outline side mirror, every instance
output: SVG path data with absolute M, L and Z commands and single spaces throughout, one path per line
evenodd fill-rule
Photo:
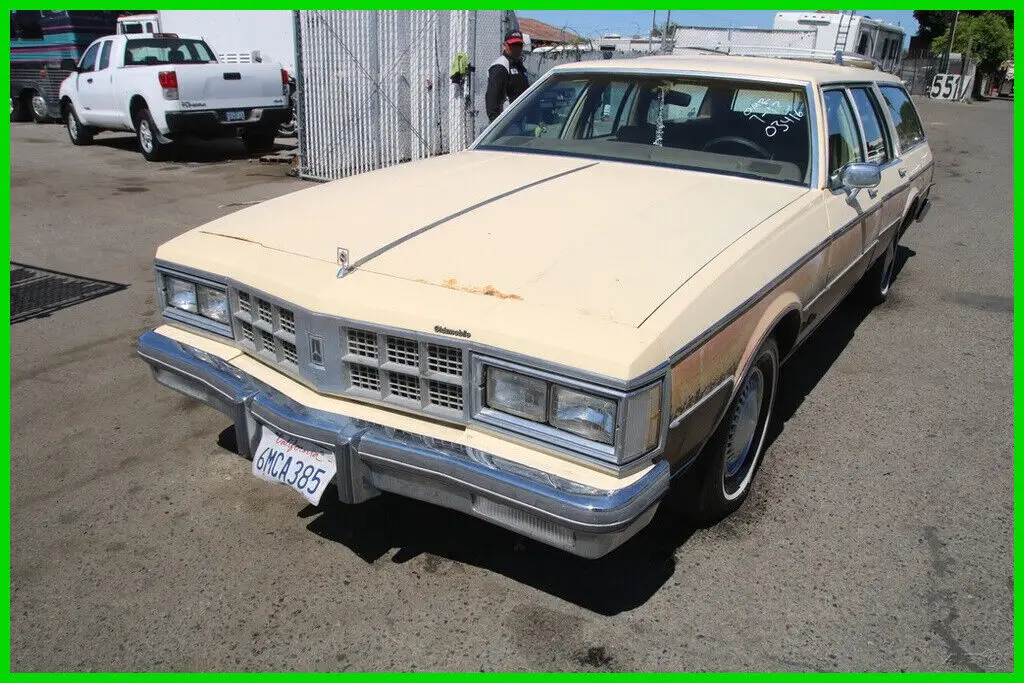
M 62 58 L 60 64 L 60 68 L 61 70 L 74 72 L 77 71 L 77 65 L 76 61 L 70 58 Z
M 839 175 L 838 185 L 848 193 L 847 201 L 852 203 L 861 189 L 866 189 L 870 190 L 877 187 L 881 181 L 881 174 L 879 166 L 874 163 L 851 163 L 843 167 Z

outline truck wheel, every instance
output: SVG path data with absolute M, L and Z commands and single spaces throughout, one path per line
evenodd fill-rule
M 756 352 L 720 424 L 700 455 L 693 474 L 691 510 L 696 522 L 703 524 L 714 524 L 739 508 L 749 491 L 760 460 L 777 389 L 780 363 L 778 347 L 773 337 L 769 337 Z
M 49 107 L 45 98 L 37 92 L 33 91 L 31 94 L 31 100 L 32 117 L 35 122 L 40 124 L 44 123 L 48 123 L 52 121 L 49 111 Z
M 66 126 L 69 137 L 72 144 L 78 146 L 91 144 L 95 133 L 92 129 L 83 125 L 78 118 L 73 106 L 67 105 L 65 120 Z
M 136 113 L 135 125 L 139 146 L 143 156 L 148 161 L 161 161 L 167 156 L 170 146 L 159 141 L 158 130 L 147 108 L 142 108 Z
M 246 130 L 243 134 L 243 142 L 248 152 L 253 153 L 264 154 L 273 150 L 276 130 L 272 129 L 253 129 Z

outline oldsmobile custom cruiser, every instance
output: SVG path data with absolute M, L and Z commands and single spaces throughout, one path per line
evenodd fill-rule
M 735 510 L 747 496 L 761 459 L 783 361 L 852 290 L 870 304 L 883 302 L 892 287 L 897 243 L 928 207 L 934 164 L 919 115 L 898 78 L 875 70 L 789 59 L 710 56 L 649 58 L 568 65 L 551 70 L 496 119 L 469 150 L 344 179 L 283 196 L 196 228 L 160 246 L 154 263 L 163 325 L 141 336 L 137 347 L 159 382 L 227 413 L 255 476 L 290 487 L 316 505 L 327 491 L 352 504 L 388 491 L 461 511 L 581 556 L 598 558 L 647 525 L 676 478 L 701 522 L 712 523 Z

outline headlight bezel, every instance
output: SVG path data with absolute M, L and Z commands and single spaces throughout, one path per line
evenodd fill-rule
M 662 373 L 628 389 L 621 390 L 582 380 L 572 376 L 509 361 L 498 357 L 473 353 L 471 362 L 473 377 L 473 389 L 470 398 L 472 420 L 510 434 L 571 455 L 582 455 L 595 464 L 621 471 L 634 463 L 647 460 L 663 451 L 667 430 L 667 393 L 664 386 L 666 376 Z M 602 443 L 555 426 L 550 423 L 555 383 L 564 388 L 615 402 L 616 409 L 613 444 Z M 546 381 L 548 385 L 547 416 L 545 422 L 538 422 L 501 411 L 487 404 L 487 367 L 491 367 Z M 657 426 L 645 433 L 655 437 L 652 444 L 649 440 L 639 449 L 635 443 L 627 443 L 627 426 L 634 424 L 637 411 L 649 406 L 655 392 L 657 396 Z M 639 396 L 647 396 L 648 402 L 638 401 Z
M 224 337 L 233 339 L 232 318 L 232 309 L 227 283 L 213 280 L 206 274 L 201 275 L 179 266 L 172 268 L 157 264 L 156 271 L 157 302 L 163 316 L 167 321 L 179 323 Z M 195 310 L 174 306 L 170 302 L 169 279 L 193 285 Z M 203 290 L 211 291 L 224 298 L 225 320 L 220 320 L 204 313 L 204 297 Z

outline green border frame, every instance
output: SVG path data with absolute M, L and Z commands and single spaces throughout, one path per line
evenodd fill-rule
M 0 616 L 7 625 L 0 637 L 0 646 L 7 676 L 12 679 L 25 681 L 80 676 L 84 674 L 40 674 L 11 672 L 11 586 L 10 565 L 11 498 L 10 460 L 8 466 L 0 468 L 0 493 L 3 502 L 2 547 L 2 579 L 7 588 L 7 599 L 0 602 Z M 1019 253 L 1024 246 L 1024 228 L 1018 220 L 1017 213 L 1021 191 L 1016 179 L 1024 165 L 1019 152 L 1024 132 L 1021 106 L 1013 102 L 1013 164 L 1014 254 Z M 9 454 L 11 429 L 10 403 L 11 399 L 10 362 L 11 329 L 9 324 L 0 334 L 0 352 L 3 356 L 2 369 L 3 390 L 0 394 L 4 431 L 7 435 Z M 275 1 L 219 2 L 212 7 L 201 0 L 168 0 L 159 5 L 169 9 L 296 9 Z M 355 0 L 351 2 L 321 2 L 303 5 L 302 9 L 436 9 L 438 4 L 406 0 L 388 4 Z M 91 680 L 114 681 L 186 676 L 204 679 L 224 680 L 261 674 L 100 673 L 88 675 Z M 780 10 L 785 8 L 754 0 L 712 0 L 704 3 L 684 3 L 683 9 L 764 9 Z M 10 128 L 7 133 L 0 137 L 0 148 L 8 161 L 4 168 L 3 195 L 7 218 L 2 233 L 10 257 Z M 1018 418 L 1017 408 L 1024 397 L 1024 390 L 1014 382 L 1013 474 L 1014 490 L 1021 490 L 1024 480 L 1016 456 L 1015 445 L 1024 435 L 1024 426 Z M 553 4 L 558 10 L 597 10 L 650 9 L 623 7 L 626 3 L 607 0 L 562 0 Z M 1024 648 L 1018 640 L 1017 618 L 1020 610 L 1017 586 L 1014 580 L 1013 596 L 1014 622 L 1013 660 L 1020 663 Z M 1017 316 L 1015 307 L 1013 324 L 1014 376 L 1020 376 L 1024 366 L 1016 352 L 1024 318 Z M 964 6 L 936 1 L 929 4 L 931 9 L 996 9 L 987 3 L 968 3 Z M 1014 258 L 1013 296 L 1016 301 L 1024 288 L 1024 271 Z M 904 674 L 913 677 L 969 678 L 975 681 L 978 674 L 937 672 Z M 508 678 L 548 676 L 566 677 L 607 675 L 598 673 L 567 674 L 488 674 Z M 698 674 L 639 674 L 616 674 L 617 678 L 642 676 L 647 681 Z M 337 674 L 287 673 L 274 676 L 307 681 Z M 72 1 L 65 6 L 72 9 L 105 9 L 105 3 Z M 474 5 L 450 4 L 447 8 L 504 9 L 490 2 Z M 900 3 L 883 2 L 872 5 L 873 9 L 906 10 L 906 6 Z M 1013 519 L 1014 548 L 1020 544 L 1017 509 L 1015 505 Z M 481 674 L 438 673 L 421 675 L 458 679 Z M 347 676 L 372 676 L 377 679 L 404 677 L 408 674 L 366 674 L 354 673 Z M 2 299 L 3 317 L 10 321 L 10 299 L 8 295 Z M 841 673 L 824 675 L 854 676 L 872 678 L 890 674 Z M 10 272 L 8 267 L 0 276 L 3 288 L 10 290 Z M 702 675 L 730 679 L 752 675 L 723 673 Z M 1024 44 L 1024 38 L 1015 33 L 1014 52 L 1019 52 Z M 819 676 L 824 674 L 781 674 L 766 674 L 774 677 Z M 1020 565 L 1019 555 L 1014 551 L 1013 566 L 1014 578 Z M 2 82 L 9 85 L 10 71 L 3 69 Z M 982 676 L 1005 678 L 1014 674 L 990 673 Z M 8 8 L 34 8 L 33 3 L 19 4 Z M 9 52 L 10 40 L 5 39 L 5 50 Z

